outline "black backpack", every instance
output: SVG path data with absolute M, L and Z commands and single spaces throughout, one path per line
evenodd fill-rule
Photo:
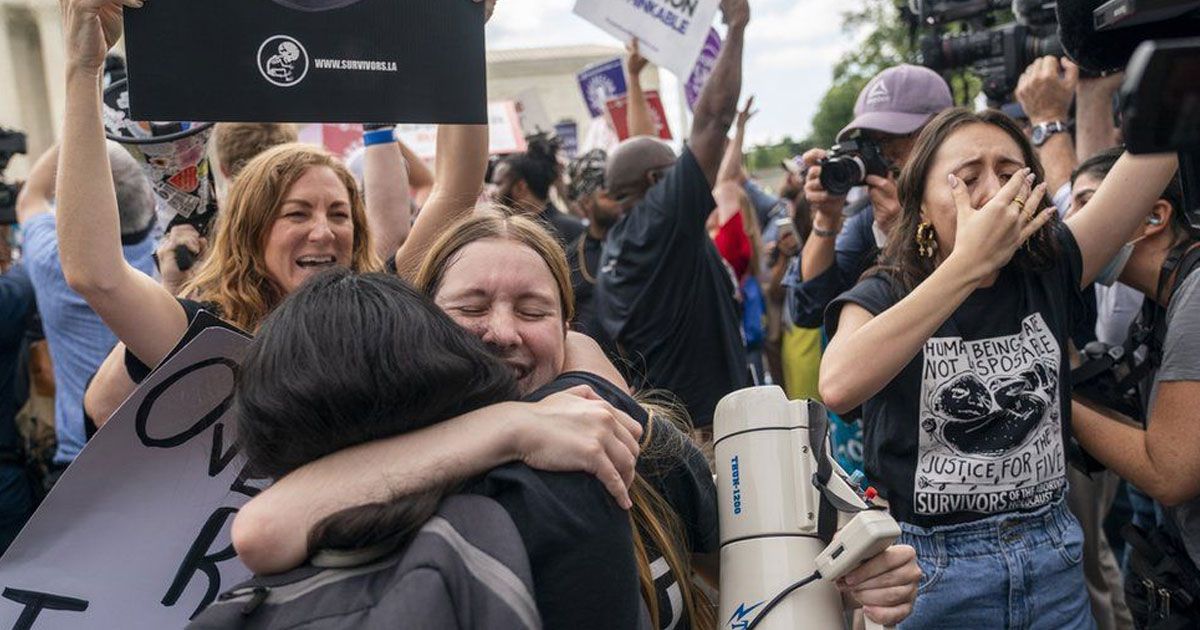
M 404 628 L 539 630 L 542 626 L 533 591 L 532 575 L 525 546 L 508 513 L 492 499 L 476 495 L 458 495 L 445 498 L 438 510 L 405 548 L 339 554 L 336 562 L 315 562 L 285 574 L 252 579 L 223 594 L 187 627 L 193 630 L 237 629 L 262 630 L 303 627 L 307 630 L 389 630 Z

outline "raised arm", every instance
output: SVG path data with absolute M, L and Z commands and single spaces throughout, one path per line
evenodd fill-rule
M 1178 167 L 1177 154 L 1165 154 L 1136 156 L 1127 153 L 1120 158 L 1087 204 L 1086 211 L 1077 212 L 1065 221 L 1077 241 L 1082 257 L 1082 287 L 1089 285 L 1146 218 L 1146 212 L 1159 198 Z
M 1123 72 L 1110 76 L 1098 78 L 1079 77 L 1076 90 L 1076 154 L 1080 160 L 1084 160 L 1104 150 L 1119 144 L 1118 130 L 1114 125 L 1112 109 L 1112 99 L 1123 79 Z
M 1068 59 L 1046 56 L 1034 61 L 1021 76 L 1016 91 L 1016 97 L 1033 125 L 1057 122 L 1066 123 L 1069 117 L 1069 111 L 1079 76 L 1079 68 Z M 1060 132 L 1052 135 L 1037 150 L 1045 171 L 1045 178 L 1052 195 L 1070 181 L 1070 176 L 1077 162 L 1074 144 L 1069 133 Z
M 394 497 L 456 483 L 506 463 L 519 460 L 537 469 L 559 471 L 585 471 L 596 476 L 627 510 L 631 504 L 628 493 L 636 461 L 641 429 L 636 421 L 601 400 L 589 387 L 581 386 L 551 396 L 538 403 L 500 403 L 409 434 L 356 446 L 317 460 L 282 478 L 240 510 L 231 529 L 233 542 L 241 560 L 256 573 L 280 573 L 301 564 L 309 555 L 308 534 L 325 518 L 347 508 L 388 500 Z
M 628 80 L 628 92 L 627 123 L 630 136 L 639 136 L 644 135 L 656 137 L 658 134 L 654 124 L 641 82 L 641 73 L 648 63 L 646 59 L 640 55 L 638 40 L 634 38 L 627 46 L 627 51 L 629 55 L 627 62 Z
M 54 194 L 58 156 L 58 148 L 56 144 L 46 151 L 35 163 L 17 198 L 15 209 L 18 223 L 24 224 L 36 216 L 50 212 L 51 204 Z
M 717 176 L 717 184 L 728 181 L 741 184 L 743 171 L 745 131 L 748 122 L 758 111 L 753 109 L 754 98 L 752 95 L 747 101 L 743 109 L 738 112 L 733 139 L 728 142 Z
M 57 227 L 62 267 L 69 286 L 86 300 L 111 330 L 146 364 L 155 365 L 174 347 L 186 329 L 186 316 L 172 295 L 151 278 L 134 269 L 123 257 L 116 198 L 101 116 L 100 82 L 105 52 L 122 34 L 122 6 L 141 6 L 141 0 L 63 0 L 63 16 L 68 60 L 66 75 L 66 111 L 59 162 L 57 188 Z
M 425 254 L 446 229 L 461 219 L 470 215 L 482 190 L 487 167 L 488 151 L 488 127 L 484 125 L 441 125 L 438 130 L 437 150 L 434 187 L 408 237 L 396 252 L 397 270 L 402 277 L 411 279 Z
M 408 167 L 400 146 L 394 135 L 394 127 L 390 126 L 370 129 L 364 125 L 364 142 L 368 143 L 364 151 L 364 192 L 368 224 L 378 255 L 382 258 L 386 258 L 396 252 L 408 237 L 411 223 L 411 200 Z
M 712 73 L 707 81 L 695 106 L 693 123 L 688 144 L 710 184 L 715 184 L 719 167 L 725 148 L 727 133 L 735 118 L 742 85 L 742 64 L 745 31 L 750 18 L 750 10 L 747 0 L 722 0 L 721 5 L 724 20 L 728 27 L 728 33 Z
M 954 250 L 923 282 L 896 304 L 876 316 L 857 304 L 845 304 L 840 314 L 838 327 L 821 361 L 819 387 L 824 403 L 837 413 L 844 413 L 860 405 L 883 389 L 921 350 L 924 344 L 977 287 L 1008 263 L 1017 248 L 1053 216 L 1053 209 L 1047 209 L 1022 226 L 1021 210 L 1012 202 L 1020 191 L 1028 208 L 1038 208 L 1047 187 L 1044 183 L 1029 191 L 1030 181 L 1026 168 L 1011 179 L 994 198 L 978 210 L 973 209 L 963 184 L 954 179 L 953 191 L 958 212 Z

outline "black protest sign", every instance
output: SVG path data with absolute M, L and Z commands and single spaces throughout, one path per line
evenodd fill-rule
M 209 0 L 203 1 L 159 0 L 125 13 L 131 115 L 138 120 L 309 122 L 385 122 L 487 124 L 487 108 L 483 5 L 472 0 Z
M 236 560 L 228 530 L 238 509 L 264 485 L 249 479 L 236 442 L 236 429 L 230 409 L 234 380 L 250 338 L 217 324 L 217 320 L 201 312 L 178 348 L 131 396 L 80 454 L 0 561 L 0 629 L 179 628 L 224 590 L 250 576 L 249 570 Z

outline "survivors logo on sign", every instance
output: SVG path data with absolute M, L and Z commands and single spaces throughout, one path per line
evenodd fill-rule
M 124 16 L 132 120 L 156 121 L 246 121 L 345 123 L 486 124 L 487 118 L 484 4 L 465 0 L 208 0 L 202 3 L 177 2 L 151 3 Z
M 277 35 L 267 39 L 258 49 L 258 65 L 263 77 L 269 82 L 280 87 L 288 87 L 298 84 L 307 75 L 309 67 L 309 56 L 303 45 L 294 38 L 286 35 Z
M 1060 359 L 1058 344 L 1039 313 L 1023 319 L 1020 334 L 966 342 L 958 337 L 935 337 L 925 343 L 920 408 L 920 436 L 914 500 L 917 514 L 936 515 L 963 511 L 990 513 L 1033 508 L 1047 504 L 1066 483 L 1058 387 Z

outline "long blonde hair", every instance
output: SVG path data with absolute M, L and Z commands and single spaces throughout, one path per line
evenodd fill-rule
M 638 473 L 630 490 L 633 506 L 630 515 L 641 591 L 655 627 L 659 627 L 660 613 L 648 551 L 651 546 L 660 553 L 679 580 L 685 610 L 692 628 L 696 630 L 715 629 L 715 617 L 710 603 L 693 582 L 689 551 L 682 545 L 686 538 L 678 516 L 662 495 Z M 519 215 L 511 215 L 493 209 L 465 219 L 442 235 L 427 253 L 416 275 L 415 286 L 433 300 L 440 287 L 446 272 L 460 250 L 474 242 L 493 239 L 506 240 L 529 247 L 547 263 L 559 291 L 564 324 L 573 318 L 574 300 L 569 268 L 561 244 L 535 220 Z M 668 404 L 647 400 L 638 400 L 650 415 L 642 439 L 642 458 L 665 459 L 678 456 L 683 450 L 681 443 L 676 450 L 670 444 L 654 453 L 645 450 L 655 429 L 656 419 L 678 425 L 685 422 L 686 415 Z M 681 431 L 681 439 L 687 439 L 687 431 Z
M 310 168 L 329 167 L 346 187 L 351 207 L 350 212 L 354 235 L 350 268 L 356 272 L 378 271 L 382 266 L 372 248 L 363 200 L 353 177 L 341 162 L 322 148 L 306 144 L 292 143 L 277 146 L 262 153 L 249 162 L 236 179 L 216 220 L 211 246 L 193 276 L 183 287 L 182 295 L 215 305 L 225 320 L 252 333 L 267 315 L 286 297 L 284 289 L 267 273 L 264 252 L 265 241 L 288 191 Z

